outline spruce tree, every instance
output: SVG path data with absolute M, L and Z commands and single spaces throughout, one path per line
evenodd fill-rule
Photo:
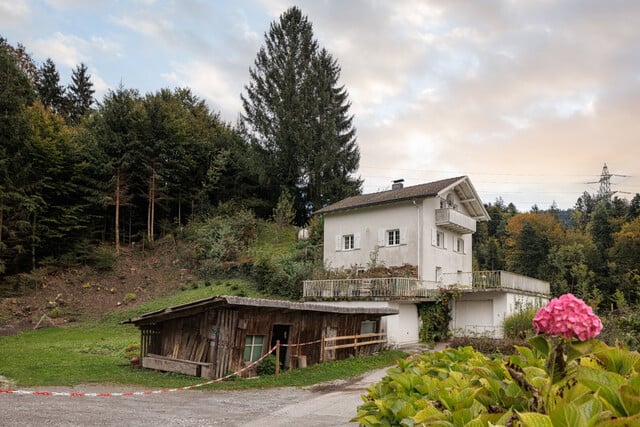
M 286 189 L 295 197 L 296 221 L 299 225 L 304 224 L 312 211 L 346 196 L 359 193 L 361 181 L 350 176 L 358 167 L 359 157 L 346 91 L 337 84 L 340 70 L 338 64 L 324 49 L 320 51 L 313 35 L 312 25 L 297 7 L 292 7 L 282 14 L 277 22 L 272 23 L 265 37 L 265 44 L 258 53 L 254 65 L 250 70 L 251 81 L 246 87 L 246 96 L 242 95 L 243 109 L 240 126 L 245 130 L 256 153 L 261 170 L 262 185 L 271 205 L 275 206 L 282 189 Z
M 72 71 L 72 82 L 68 87 L 67 97 L 69 121 L 73 124 L 79 123 L 81 118 L 90 110 L 94 100 L 93 95 L 94 93 L 93 84 L 90 79 L 91 77 L 85 64 L 81 63 Z
M 42 104 L 51 111 L 58 114 L 63 114 L 65 109 L 64 107 L 65 99 L 65 88 L 60 85 L 60 77 L 54 62 L 49 57 L 41 66 L 38 70 L 38 78 L 36 82 L 36 89 L 39 97 Z

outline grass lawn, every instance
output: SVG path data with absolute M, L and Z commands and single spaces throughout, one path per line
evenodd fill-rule
M 143 386 L 151 388 L 170 388 L 200 383 L 203 379 L 171 373 L 163 373 L 142 369 L 132 369 L 124 352 L 129 345 L 139 343 L 139 331 L 134 326 L 119 324 L 124 320 L 139 314 L 215 295 L 231 295 L 260 296 L 242 281 L 234 279 L 213 282 L 209 285 L 183 291 L 173 295 L 143 304 L 133 309 L 124 309 L 114 312 L 97 322 L 82 324 L 71 324 L 67 327 L 43 329 L 0 338 L 0 374 L 16 382 L 18 387 L 38 387 L 55 385 L 68 386 L 86 383 L 112 383 Z M 310 385 L 320 382 L 356 376 L 370 370 L 394 364 L 395 360 L 407 356 L 401 351 L 385 351 L 375 356 L 321 364 L 302 369 L 284 372 L 277 378 L 269 376 L 248 380 L 241 379 L 206 386 L 212 388 L 237 388 Z

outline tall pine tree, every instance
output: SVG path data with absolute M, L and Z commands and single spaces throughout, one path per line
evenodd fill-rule
M 313 210 L 360 191 L 361 181 L 350 176 L 358 168 L 359 156 L 346 92 L 337 82 L 340 70 L 336 62 L 325 50 L 319 51 L 317 42 L 313 36 L 312 25 L 297 7 L 292 7 L 281 15 L 279 21 L 272 23 L 265 37 L 265 44 L 258 53 L 254 65 L 250 70 L 251 81 L 246 87 L 246 96 L 242 96 L 244 112 L 241 118 L 241 128 L 245 130 L 257 154 L 258 162 L 262 169 L 262 182 L 271 204 L 275 206 L 281 191 L 286 189 L 295 197 L 296 223 L 304 224 Z
M 85 64 L 81 63 L 72 71 L 72 82 L 67 89 L 67 97 L 69 121 L 73 124 L 78 124 L 83 116 L 90 110 L 94 100 L 93 95 L 94 93 L 93 84 L 90 79 L 91 77 Z
M 46 108 L 55 113 L 60 114 L 64 114 L 65 94 L 65 88 L 60 85 L 60 77 L 54 62 L 49 57 L 41 66 L 38 70 L 38 77 L 36 83 L 36 89 L 41 102 Z

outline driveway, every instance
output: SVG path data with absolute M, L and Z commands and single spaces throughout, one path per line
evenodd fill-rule
M 360 394 L 364 393 L 369 385 L 380 380 L 385 374 L 386 368 L 367 373 L 361 377 L 303 388 L 288 387 L 259 390 L 225 391 L 181 391 L 163 394 L 122 397 L 74 397 L 0 394 L 0 406 L 2 410 L 2 425 L 21 426 L 115 426 L 120 427 L 128 425 L 147 426 L 171 425 L 176 426 L 333 426 L 356 425 L 348 421 L 354 416 L 361 401 Z M 121 386 L 88 385 L 71 388 L 49 387 L 46 391 L 104 392 L 143 391 L 129 388 L 125 391 Z

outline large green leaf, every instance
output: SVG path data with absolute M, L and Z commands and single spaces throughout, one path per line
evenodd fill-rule
M 624 380 L 621 376 L 613 372 L 609 372 L 594 368 L 583 366 L 578 372 L 578 380 L 593 391 L 602 398 L 607 407 L 613 411 L 616 416 L 625 416 L 629 415 L 620 397 L 618 391 Z
M 527 412 L 518 413 L 518 417 L 519 417 L 524 427 L 555 427 L 548 415 L 541 414 L 537 413 Z
M 547 338 L 543 335 L 537 335 L 529 340 L 529 344 L 543 355 L 548 356 L 551 350 L 551 346 Z
M 584 416 L 576 405 L 570 403 L 558 407 L 550 414 L 550 418 L 554 427 L 568 427 L 587 426 L 587 418 Z

